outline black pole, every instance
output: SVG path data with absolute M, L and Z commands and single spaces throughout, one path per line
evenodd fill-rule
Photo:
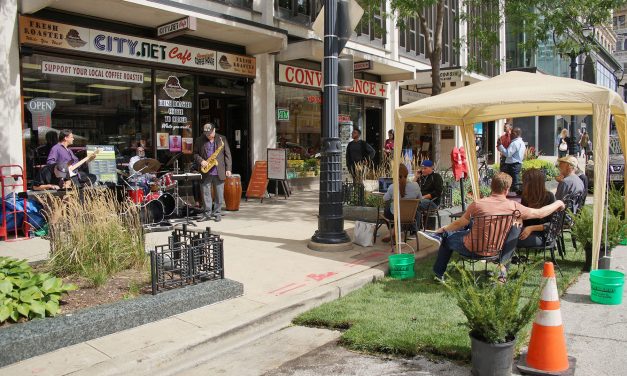
M 463 182 L 464 182 L 464 179 L 463 175 L 460 179 L 459 183 L 460 185 L 461 198 L 461 202 L 462 212 L 464 212 L 466 211 L 465 198 L 465 194 Z M 475 198 L 475 200 L 478 200 L 480 198 Z
M 324 24 L 324 59 L 323 63 L 324 81 L 323 104 L 322 135 L 320 181 L 318 229 L 310 240 L 315 243 L 331 244 L 350 243 L 350 239 L 344 230 L 344 224 L 342 204 L 342 170 L 341 145 L 339 137 L 338 112 L 338 63 L 339 47 L 336 29 L 337 9 L 337 0 L 324 0 L 325 13 Z
M 576 145 L 575 138 L 575 116 L 571 114 L 571 120 L 569 126 L 569 139 L 568 150 L 570 155 L 576 155 L 576 151 L 575 149 Z M 574 53 L 569 54 L 571 61 L 569 65 L 570 69 L 570 79 L 576 79 L 576 69 L 578 64 L 576 60 L 579 55 Z

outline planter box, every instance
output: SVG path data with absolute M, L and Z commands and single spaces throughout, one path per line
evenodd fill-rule
M 377 222 L 378 210 L 376 207 L 358 206 L 349 206 L 345 205 L 343 208 L 344 218 L 348 220 L 356 220 L 373 223 Z

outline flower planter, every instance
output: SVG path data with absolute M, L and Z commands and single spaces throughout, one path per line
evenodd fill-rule
M 375 223 L 377 221 L 378 213 L 378 208 L 374 207 L 362 206 L 352 206 L 344 205 L 343 208 L 344 219 L 349 220 L 357 220 L 365 222 Z
M 475 376 L 507 376 L 511 375 L 514 351 L 515 339 L 509 342 L 496 344 L 492 344 L 484 342 L 470 335 L 471 341 L 471 358 L 472 368 L 471 373 Z

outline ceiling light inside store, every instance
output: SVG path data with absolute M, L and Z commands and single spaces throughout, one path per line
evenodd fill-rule
M 22 68 L 27 69 L 41 70 L 41 66 L 40 64 L 26 63 L 22 63 Z
M 49 98 L 51 99 L 58 102 L 64 102 L 73 101 L 73 99 L 65 98 L 57 98 L 51 97 L 53 98 Z
M 156 83 L 163 83 L 167 82 L 167 79 L 161 78 L 156 78 Z M 151 77 L 149 76 L 144 76 L 144 81 L 147 82 L 151 82 Z
M 23 81 L 28 82 L 34 82 L 41 81 L 41 79 L 39 78 L 27 77 L 23 77 Z
M 131 88 L 132 87 L 122 86 L 113 85 L 99 84 L 90 84 L 92 85 L 88 85 L 88 87 L 95 88 L 107 89 L 116 90 L 130 90 Z
M 81 96 L 97 96 L 101 94 L 96 93 L 75 92 L 61 92 L 60 94 L 68 95 Z
M 43 89 L 31 88 L 23 88 L 23 91 L 37 92 L 48 93 L 58 93 L 58 91 L 54 90 Z

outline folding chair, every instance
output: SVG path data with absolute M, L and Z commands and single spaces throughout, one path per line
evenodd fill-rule
M 420 230 L 435 230 L 441 227 L 441 217 L 440 210 L 447 209 L 452 207 L 452 186 L 447 183 L 440 198 L 440 203 L 435 209 L 420 210 L 421 218 L 421 226 Z M 437 226 L 434 228 L 428 229 L 429 218 L 434 218 L 434 224 L 437 220 Z
M 576 239 L 571 229 L 573 224 L 574 224 L 573 219 L 570 214 L 565 211 L 570 210 L 575 216 L 578 211 L 583 205 L 582 198 L 585 200 L 585 195 L 573 193 L 575 194 L 570 194 L 564 197 L 563 201 L 565 205 L 564 217 L 562 221 L 562 230 L 559 234 L 558 252 L 563 261 L 565 256 L 566 251 L 564 237 L 564 233 L 567 232 L 571 234 L 571 240 L 575 251 L 577 247 L 576 243 Z
M 470 241 L 471 245 L 470 249 L 471 253 L 471 257 L 465 256 L 460 254 L 463 266 L 465 267 L 465 262 L 470 262 L 474 276 L 475 272 L 475 264 L 481 261 L 485 262 L 485 272 L 487 276 L 487 270 L 488 262 L 500 263 L 505 242 L 514 223 L 520 216 L 520 212 L 516 210 L 512 214 L 490 215 L 475 217 L 471 218 L 471 229 L 469 233 Z
M 416 215 L 419 203 L 419 199 L 400 199 L 400 212 L 399 214 L 400 218 L 401 230 L 404 234 L 404 242 L 407 242 L 407 233 L 415 229 L 417 225 L 416 220 Z M 391 235 L 392 234 L 393 224 L 394 220 L 388 220 L 379 208 L 377 221 L 375 226 L 374 237 L 374 242 L 376 243 L 377 234 L 380 227 L 385 223 Z M 416 237 L 416 249 L 418 249 L 418 237 Z

